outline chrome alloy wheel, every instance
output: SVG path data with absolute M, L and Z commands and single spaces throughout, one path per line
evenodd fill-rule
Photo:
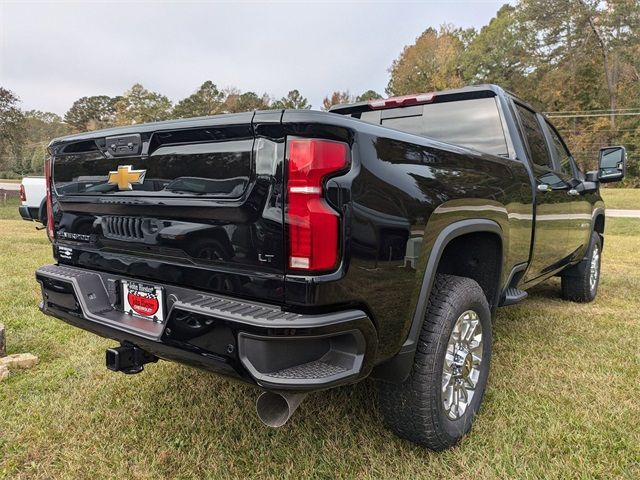
M 457 420 L 463 415 L 473 398 L 479 378 L 483 352 L 483 335 L 479 315 L 474 310 L 467 310 L 460 315 L 456 321 L 448 342 L 443 368 L 442 381 L 442 402 L 448 417 L 452 420 Z
M 597 285 L 599 273 L 600 254 L 599 247 L 595 244 L 592 254 L 590 266 L 590 274 L 589 278 L 590 286 L 591 291 L 593 291 Z

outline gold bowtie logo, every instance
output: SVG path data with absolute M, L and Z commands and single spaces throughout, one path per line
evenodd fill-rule
M 117 184 L 119 190 L 132 190 L 132 184 L 142 184 L 144 181 L 146 170 L 132 170 L 132 165 L 127 165 L 118 167 L 117 171 L 109 171 L 108 184 Z

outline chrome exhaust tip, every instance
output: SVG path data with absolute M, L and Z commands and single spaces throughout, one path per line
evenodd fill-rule
M 264 391 L 258 398 L 256 402 L 256 409 L 258 416 L 263 423 L 270 427 L 277 428 L 286 424 L 298 407 L 307 395 L 306 393 L 279 393 Z

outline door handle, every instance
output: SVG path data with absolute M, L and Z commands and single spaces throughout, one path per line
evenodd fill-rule
M 577 190 L 575 189 L 571 189 L 566 193 L 571 196 L 579 196 L 580 194 L 581 193 Z

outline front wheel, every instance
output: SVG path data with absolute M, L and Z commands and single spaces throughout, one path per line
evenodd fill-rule
M 583 259 L 581 262 L 562 273 L 561 284 L 563 298 L 572 301 L 584 303 L 593 301 L 596 297 L 600 278 L 600 274 L 602 247 L 601 238 L 597 232 L 592 232 L 589 247 Z
M 438 274 L 435 280 L 415 355 L 413 368 L 408 378 L 401 384 L 379 383 L 379 407 L 386 426 L 401 437 L 434 450 L 442 450 L 456 444 L 470 429 L 481 402 L 487 382 L 491 356 L 491 314 L 486 298 L 480 286 L 472 279 L 448 275 Z

